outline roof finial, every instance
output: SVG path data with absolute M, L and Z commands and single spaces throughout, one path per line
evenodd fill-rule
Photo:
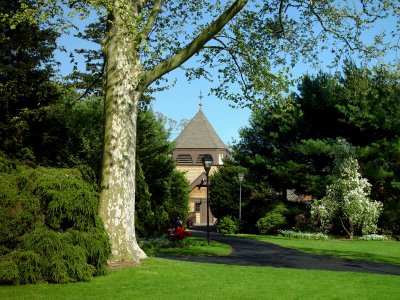
M 202 99 L 203 97 L 201 92 L 200 90 L 199 100 L 200 98 L 199 106 L 199 110 L 202 110 Z

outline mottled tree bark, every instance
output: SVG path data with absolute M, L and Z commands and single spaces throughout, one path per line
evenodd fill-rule
M 110 17 L 109 28 L 102 47 L 106 58 L 106 76 L 105 128 L 100 200 L 100 214 L 110 238 L 112 247 L 112 256 L 111 261 L 137 261 L 146 256 L 137 243 L 135 233 L 135 181 L 136 129 L 137 104 L 142 92 L 137 90 L 141 74 L 141 62 L 135 50 L 135 35 L 127 27 L 124 22 L 128 17 L 131 21 L 136 17 L 134 7 L 127 7 L 130 1 L 121 1 L 121 6 L 127 9 L 115 9 Z

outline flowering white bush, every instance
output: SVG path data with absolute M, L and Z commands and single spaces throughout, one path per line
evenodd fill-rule
M 335 159 L 335 169 L 334 171 L 335 179 L 333 183 L 327 187 L 326 196 L 322 199 L 313 203 L 311 209 L 312 218 L 319 221 L 322 230 L 329 231 L 332 226 L 332 221 L 335 216 L 345 220 L 348 225 L 347 229 L 342 220 L 342 226 L 352 239 L 356 229 L 360 229 L 363 235 L 367 235 L 376 232 L 378 218 L 382 210 L 382 203 L 374 201 L 369 198 L 371 187 L 367 179 L 360 177 L 358 162 L 354 156 L 353 148 L 344 140 L 339 141 L 340 147 Z
M 279 230 L 279 235 L 289 238 L 305 239 L 312 240 L 327 240 L 331 238 L 328 235 L 321 233 L 298 232 L 290 230 Z
M 388 240 L 388 239 L 385 235 L 371 234 L 369 235 L 363 235 L 363 236 L 358 238 L 358 239 L 363 240 L 372 241 L 370 240 L 379 241 Z

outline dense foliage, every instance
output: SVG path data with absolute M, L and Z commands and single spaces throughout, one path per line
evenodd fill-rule
M 104 274 L 110 253 L 110 245 L 97 211 L 98 207 L 98 197 L 96 185 L 85 180 L 77 169 L 32 168 L 18 164 L 1 153 L 0 160 L 0 280 L 1 284 L 34 283 L 43 281 L 63 283 L 90 279 L 94 275 Z
M 152 111 L 143 109 L 138 116 L 138 130 L 137 175 L 137 188 L 136 193 L 137 201 L 136 208 L 137 220 L 135 226 L 140 237 L 148 237 L 154 235 L 160 234 L 164 228 L 174 227 L 178 220 L 185 221 L 188 217 L 189 190 L 187 182 L 183 174 L 175 170 L 175 165 L 171 156 L 173 144 L 168 141 L 168 134 L 165 130 L 161 121 L 155 117 Z
M 266 213 L 264 217 L 260 218 L 256 223 L 256 226 L 261 234 L 272 234 L 277 233 L 278 230 L 285 227 L 287 224 L 286 215 L 288 212 L 288 210 L 283 203 L 278 203 L 272 210 Z
M 360 167 L 360 175 L 367 179 L 371 185 L 371 198 L 383 203 L 383 210 L 378 225 L 387 233 L 400 234 L 399 200 L 400 164 L 400 128 L 399 124 L 400 112 L 398 73 L 385 67 L 375 68 L 359 68 L 347 62 L 342 73 L 334 75 L 320 73 L 315 76 L 306 75 L 298 88 L 299 92 L 282 99 L 264 103 L 263 109 L 255 110 L 250 118 L 250 125 L 241 131 L 241 140 L 234 148 L 235 163 L 249 169 L 249 177 L 254 185 L 271 187 L 277 194 L 280 201 L 286 201 L 286 193 L 288 189 L 294 189 L 298 195 L 310 195 L 321 200 L 325 195 L 326 187 L 334 181 L 334 155 L 336 138 L 345 138 L 350 144 L 354 145 Z M 309 207 L 302 205 L 301 209 L 305 218 L 309 217 Z M 336 234 L 347 234 L 338 225 Z M 260 203 L 259 210 L 266 208 L 265 204 Z
M 40 144 L 40 134 L 35 132 L 35 128 L 43 115 L 42 107 L 59 97 L 58 88 L 48 79 L 54 76 L 52 55 L 56 45 L 57 34 L 51 29 L 40 29 L 38 24 L 33 24 L 25 19 L 13 21 L 19 25 L 11 24 L 3 20 L 4 16 L 14 16 L 20 11 L 21 1 L 15 0 L 1 0 L 0 5 L 0 15 L 2 20 L 0 26 L 0 146 L 0 150 L 6 151 L 13 157 L 20 157 L 29 156 L 30 148 Z M 24 1 L 27 8 L 34 7 L 35 1 Z
M 334 220 L 339 222 L 352 240 L 355 234 L 362 235 L 375 234 L 377 229 L 377 222 L 382 209 L 382 202 L 372 201 L 369 197 L 371 186 L 368 181 L 360 176 L 358 162 L 354 155 L 354 149 L 345 140 L 338 140 L 338 150 L 335 154 L 335 167 L 333 172 L 334 176 L 333 183 L 327 187 L 326 196 L 320 200 L 312 202 L 311 215 L 314 220 L 318 221 L 323 231 L 329 232 L 334 225 Z
M 236 218 L 232 218 L 231 216 L 227 215 L 218 220 L 217 227 L 217 231 L 223 234 L 234 234 L 238 232 L 240 227 L 239 220 Z
M 244 173 L 246 170 L 240 167 L 227 164 L 219 167 L 218 172 L 213 173 L 210 177 L 210 208 L 213 214 L 218 220 L 226 216 L 232 216 L 239 217 L 239 194 L 240 190 L 238 175 L 240 173 Z M 246 175 L 244 175 L 245 179 L 242 186 L 242 207 L 247 205 L 247 201 L 249 192 Z
M 218 171 L 211 176 L 210 185 L 210 208 L 214 216 L 221 220 L 234 220 L 239 223 L 238 217 L 239 213 L 239 188 L 238 173 L 244 173 L 244 180 L 242 186 L 242 203 L 240 229 L 243 232 L 247 232 L 256 233 L 269 231 L 271 233 L 281 228 L 279 225 L 272 225 L 271 231 L 265 229 L 268 224 L 262 225 L 266 222 L 271 222 L 269 218 L 277 216 L 281 221 L 280 226 L 292 226 L 294 222 L 287 220 L 294 217 L 298 210 L 296 204 L 283 205 L 281 202 L 282 198 L 282 194 L 276 191 L 267 181 L 254 177 L 254 173 L 250 170 L 246 170 L 241 166 L 235 166 L 236 162 L 230 161 L 226 161 L 225 165 L 221 166 Z M 218 229 L 220 226 L 220 221 L 218 221 Z M 273 216 L 268 213 L 273 211 Z M 224 221 L 224 227 L 226 222 Z

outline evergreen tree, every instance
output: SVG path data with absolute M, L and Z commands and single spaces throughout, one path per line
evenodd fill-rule
M 210 208 L 213 214 L 217 219 L 221 219 L 226 216 L 238 218 L 239 214 L 239 186 L 238 173 L 245 173 L 246 181 L 242 189 L 242 207 L 247 207 L 249 192 L 246 188 L 248 184 L 249 178 L 247 178 L 247 172 L 242 168 L 237 166 L 231 165 L 231 162 L 226 162 L 225 165 L 221 166 L 218 171 L 210 176 Z
M 19 20 L 16 18 L 17 25 L 6 21 L 0 22 L 0 140 L 0 149 L 15 157 L 32 158 L 32 152 L 31 147 L 35 147 L 41 133 L 36 131 L 36 125 L 45 112 L 41 108 L 58 98 L 58 89 L 50 80 L 54 73 L 52 55 L 56 46 L 55 42 L 58 35 L 51 29 L 44 29 L 26 19 Z M 21 2 L 17 0 L 0 0 L 0 16 L 8 16 L 12 18 L 21 11 Z M 34 8 L 35 1 L 24 1 L 27 8 Z
M 137 156 L 138 182 L 137 180 L 138 190 L 136 194 L 139 200 L 136 214 L 138 217 L 136 228 L 140 237 L 145 237 L 162 233 L 163 229 L 175 224 L 178 219 L 186 221 L 188 214 L 189 193 L 188 184 L 183 174 L 175 170 L 174 162 L 171 156 L 173 148 L 173 144 L 168 141 L 168 134 L 165 130 L 161 121 L 155 117 L 151 110 L 141 109 L 138 115 L 138 143 Z
M 256 110 L 252 115 L 249 126 L 241 130 L 241 139 L 234 149 L 235 160 L 241 165 L 249 169 L 251 174 L 261 182 L 266 181 L 278 192 L 284 194 L 286 189 L 294 189 L 300 194 L 309 194 L 320 199 L 325 196 L 325 187 L 331 184 L 333 179 L 332 172 L 334 168 L 332 157 L 336 148 L 336 138 L 343 138 L 356 146 L 361 173 L 371 184 L 371 198 L 383 203 L 384 207 L 379 223 L 388 233 L 400 233 L 399 202 L 398 198 L 400 177 L 399 167 L 399 128 L 400 110 L 398 73 L 385 67 L 367 68 L 359 68 L 348 61 L 342 74 L 332 75 L 320 73 L 315 76 L 305 76 L 299 87 L 299 93 L 278 101 L 265 104 L 265 109 Z

